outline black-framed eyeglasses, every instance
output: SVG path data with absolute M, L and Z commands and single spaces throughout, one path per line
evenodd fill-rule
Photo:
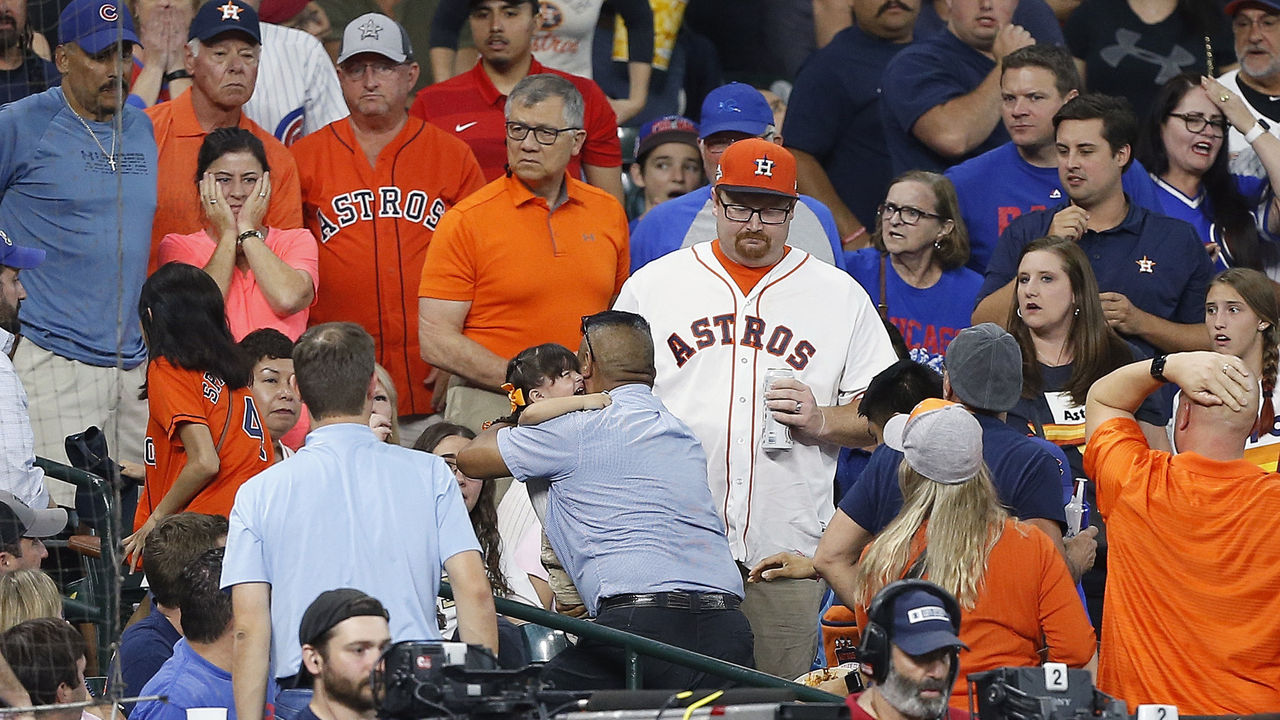
M 1169 117 L 1181 118 L 1187 130 L 1192 133 L 1202 133 L 1207 127 L 1211 126 L 1217 130 L 1219 134 L 1225 134 L 1229 126 L 1228 121 L 1224 118 L 1206 118 L 1203 114 L 1197 113 L 1169 113 Z
M 459 471 L 456 459 L 456 455 L 451 454 L 448 454 L 440 456 L 453 473 L 458 473 Z
M 889 221 L 894 214 L 898 214 L 904 224 L 915 225 L 924 217 L 942 219 L 942 216 L 913 206 L 905 205 L 900 206 L 890 202 L 882 202 L 877 208 L 878 213 L 884 221 Z
M 1237 13 L 1232 23 L 1233 31 L 1237 33 L 1251 31 L 1255 25 L 1267 32 L 1273 31 L 1280 26 L 1280 14 L 1272 13 L 1265 13 L 1255 18 L 1246 17 L 1243 13 Z
M 759 216 L 761 223 L 767 225 L 778 225 L 784 223 L 792 211 L 793 205 L 782 207 L 753 208 L 745 205 L 728 203 L 723 196 L 719 196 L 725 219 L 735 222 L 750 223 L 753 216 Z
M 588 355 L 594 358 L 594 353 L 591 344 L 589 334 L 589 322 L 593 316 L 585 315 L 581 317 L 580 332 L 586 345 Z
M 557 128 L 535 127 L 516 122 L 507 122 L 505 125 L 507 138 L 519 142 L 523 141 L 532 130 L 535 139 L 539 144 L 547 146 L 554 145 L 562 133 L 577 131 L 581 129 L 577 127 Z

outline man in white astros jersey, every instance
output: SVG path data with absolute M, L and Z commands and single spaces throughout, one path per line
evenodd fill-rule
M 650 322 L 657 351 L 655 394 L 696 433 L 707 454 L 709 482 L 717 509 L 726 523 L 731 548 L 742 572 L 777 551 L 795 551 L 811 556 L 833 511 L 833 481 L 839 447 L 873 445 L 866 420 L 857 414 L 858 399 L 872 377 L 896 360 L 883 326 L 868 296 L 849 275 L 785 243 L 797 200 L 795 159 L 788 150 L 768 141 L 754 138 L 736 142 L 722 155 L 712 191 L 717 236 L 662 257 L 639 270 L 624 285 L 614 308 L 639 313 Z M 776 675 L 793 678 L 809 669 L 816 647 L 816 618 L 824 585 L 812 579 L 748 584 L 743 608 L 755 632 L 757 668 Z M 778 450 L 763 447 L 766 413 L 791 430 L 792 446 Z M 765 388 L 766 372 L 780 369 L 792 374 Z

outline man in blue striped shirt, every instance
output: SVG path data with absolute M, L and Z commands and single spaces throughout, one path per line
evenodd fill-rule
M 648 322 L 631 312 L 607 311 L 584 318 L 579 358 L 588 392 L 608 392 L 612 404 L 599 411 L 569 413 L 540 424 L 486 431 L 458 455 L 459 468 L 470 477 L 548 478 L 550 487 L 545 526 L 553 546 L 598 624 L 642 635 L 745 666 L 754 665 L 753 638 L 748 621 L 738 608 L 744 589 L 707 484 L 705 454 L 695 434 L 653 395 L 654 351 Z M 562 689 L 622 688 L 624 650 L 585 639 L 548 663 L 544 677 Z M 651 660 L 643 665 L 645 688 L 698 688 L 724 682 L 701 672 Z

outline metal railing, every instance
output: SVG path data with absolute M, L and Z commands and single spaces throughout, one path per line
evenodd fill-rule
M 648 638 L 495 596 L 496 611 L 500 614 L 590 639 L 623 647 L 625 652 L 625 676 L 627 689 L 639 689 L 641 685 L 643 657 L 650 657 L 703 672 L 747 686 L 786 689 L 792 691 L 797 699 L 815 702 L 844 702 L 841 697 L 759 671 L 710 657 Z M 439 595 L 453 600 L 452 590 L 448 583 L 441 582 Z

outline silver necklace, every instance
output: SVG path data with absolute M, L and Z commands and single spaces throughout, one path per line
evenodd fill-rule
M 64 102 L 73 116 L 77 119 L 88 133 L 100 150 L 103 155 L 107 158 L 110 169 L 114 173 L 116 169 L 116 162 L 115 158 L 116 150 L 116 134 L 113 128 L 112 135 L 112 142 L 111 151 L 109 154 L 89 125 L 70 105 L 64 93 Z

